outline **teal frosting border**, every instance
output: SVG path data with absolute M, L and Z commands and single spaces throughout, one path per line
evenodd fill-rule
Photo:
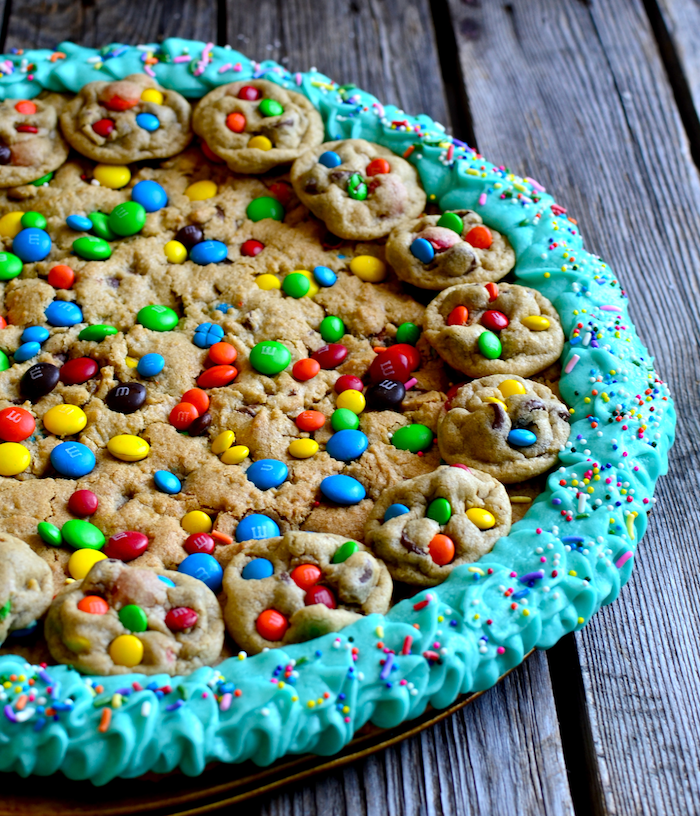
M 628 316 L 626 296 L 610 267 L 585 250 L 578 227 L 533 178 L 522 179 L 488 162 L 425 115 L 411 116 L 352 86 L 339 86 L 319 72 L 291 73 L 272 61 L 257 63 L 230 48 L 172 38 L 160 45 L 128 46 L 115 43 L 95 51 L 66 41 L 56 51 L 30 50 L 0 57 L 0 97 L 31 98 L 43 90 L 77 92 L 88 81 L 118 78 L 145 70 L 165 86 L 197 99 L 216 86 L 240 79 L 263 78 L 304 93 L 323 115 L 328 139 L 361 137 L 384 145 L 415 164 L 430 200 L 444 209 L 471 208 L 508 237 L 516 252 L 515 279 L 543 293 L 557 307 L 566 335 L 560 390 L 572 412 L 571 434 L 559 466 L 524 518 L 476 564 L 455 569 L 446 583 L 396 605 L 387 616 L 370 615 L 336 635 L 247 658 L 243 655 L 183 677 L 156 676 L 85 677 L 70 668 L 30 666 L 17 656 L 0 657 L 0 770 L 45 776 L 61 770 L 67 777 L 102 785 L 117 777 L 134 778 L 148 771 L 200 774 L 211 761 L 269 764 L 289 753 L 335 754 L 369 721 L 386 729 L 421 714 L 428 705 L 443 709 L 463 693 L 487 689 L 534 648 L 548 648 L 566 633 L 582 628 L 600 607 L 613 601 L 630 576 L 636 548 L 646 528 L 656 480 L 667 471 L 667 455 L 675 435 L 674 406 Z

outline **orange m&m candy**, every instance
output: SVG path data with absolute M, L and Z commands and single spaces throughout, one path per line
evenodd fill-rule
M 306 591 L 319 582 L 322 574 L 320 568 L 313 564 L 302 564 L 294 568 L 291 573 L 291 578 L 302 590 Z
M 295 422 L 300 430 L 309 432 L 319 430 L 326 423 L 326 416 L 321 412 L 313 410 L 307 410 L 300 413 L 296 418 Z
M 459 305 L 455 307 L 450 313 L 447 320 L 447 326 L 466 325 L 469 316 L 468 309 L 464 306 Z
M 470 229 L 465 237 L 467 242 L 475 248 L 483 249 L 487 249 L 492 245 L 493 239 L 492 234 L 488 228 L 482 225 L 477 225 Z
M 318 361 L 311 358 L 306 358 L 296 362 L 293 367 L 292 372 L 294 378 L 300 381 L 306 381 L 311 379 L 317 375 L 321 368 L 320 364 Z
M 208 357 L 211 362 L 216 365 L 220 365 L 224 364 L 231 365 L 237 358 L 237 352 L 234 346 L 229 343 L 222 341 L 215 343 L 209 348 Z
M 287 618 L 276 610 L 272 609 L 266 609 L 258 617 L 256 621 L 256 628 L 260 636 L 266 640 L 271 641 L 278 641 L 282 639 L 289 626 Z
M 210 403 L 209 397 L 203 389 L 193 388 L 185 392 L 182 397 L 181 402 L 188 403 L 195 406 L 199 412 L 200 416 L 208 410 Z
M 75 274 L 71 267 L 64 264 L 55 265 L 49 272 L 48 279 L 49 284 L 55 288 L 60 289 L 68 289 L 72 287 L 75 279 Z
M 367 166 L 365 171 L 367 176 L 373 176 L 383 174 L 387 174 L 391 172 L 391 168 L 389 162 L 383 158 L 378 158 L 371 161 Z
M 450 563 L 454 559 L 455 553 L 455 549 L 454 544 L 451 538 L 443 534 L 436 534 L 429 543 L 429 552 L 434 562 L 439 566 L 443 566 Z
M 179 430 L 185 430 L 191 425 L 193 421 L 199 417 L 199 412 L 195 406 L 189 403 L 181 402 L 172 409 L 169 416 L 170 423 Z
M 37 108 L 36 104 L 28 100 L 19 100 L 15 105 L 15 110 L 19 113 L 23 115 L 32 115 L 37 112 Z
M 231 112 L 226 118 L 226 125 L 229 130 L 236 133 L 240 133 L 244 131 L 246 126 L 246 118 L 241 112 Z
M 77 607 L 80 611 L 96 615 L 105 615 L 109 610 L 109 606 L 104 599 L 98 596 L 90 595 L 84 597 L 78 602 Z
M 485 288 L 489 295 L 489 301 L 494 301 L 499 295 L 498 284 L 491 282 L 485 284 Z
M 231 383 L 237 375 L 238 371 L 234 366 L 228 365 L 215 365 L 202 373 L 197 379 L 197 383 L 200 387 L 205 388 L 223 387 Z

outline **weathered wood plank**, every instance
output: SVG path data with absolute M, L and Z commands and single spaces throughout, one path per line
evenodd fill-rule
M 291 787 L 252 806 L 251 811 L 266 816 L 302 816 L 332 813 L 336 816 L 468 816 L 504 812 L 540 816 L 544 814 L 574 814 L 561 752 L 557 721 L 550 702 L 552 694 L 544 653 L 535 653 L 523 666 L 464 709 L 415 737 L 315 782 Z
M 306 70 L 313 65 L 340 83 L 354 82 L 360 87 L 376 95 L 385 103 L 394 103 L 409 111 L 427 113 L 447 126 L 449 121 L 429 3 L 425 0 L 333 0 L 321 3 L 310 0 L 277 3 L 273 0 L 261 0 L 255 3 L 227 2 L 227 42 L 245 53 L 258 59 L 270 58 L 299 70 Z
M 108 0 L 81 0 L 23 0 L 13 4 L 8 22 L 5 48 L 30 47 L 53 48 L 62 40 L 70 39 L 92 47 L 98 47 L 111 42 L 137 43 L 161 40 L 169 36 L 180 36 L 216 41 L 217 27 L 217 6 L 208 0 L 168 0 L 167 4 L 154 0 L 121 0 L 115 3 Z
M 660 501 L 639 555 L 637 570 L 618 603 L 602 612 L 577 638 L 593 749 L 588 755 L 593 789 L 602 792 L 596 809 L 602 813 L 631 814 L 642 812 L 677 814 L 700 811 L 700 753 L 697 741 L 699 646 L 694 599 L 700 586 L 687 543 L 693 541 L 700 519 L 694 487 L 700 463 L 695 441 L 700 420 L 697 299 L 700 286 L 700 255 L 695 237 L 700 226 L 700 184 L 680 117 L 642 3 L 532 1 L 475 5 L 450 0 L 479 148 L 490 158 L 505 162 L 517 172 L 527 172 L 557 192 L 558 198 L 578 219 L 589 246 L 610 261 L 629 291 L 636 327 L 656 354 L 659 368 L 671 384 L 681 409 L 678 439 L 670 475 L 661 483 Z

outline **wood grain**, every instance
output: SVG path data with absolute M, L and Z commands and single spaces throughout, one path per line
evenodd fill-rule
M 595 811 L 616 814 L 700 812 L 700 760 L 697 733 L 700 662 L 695 598 L 700 586 L 693 543 L 700 519 L 696 495 L 689 487 L 699 470 L 697 436 L 700 419 L 698 340 L 698 301 L 700 260 L 696 237 L 700 223 L 700 183 L 673 95 L 642 3 L 528 0 L 524 2 L 473 4 L 450 0 L 479 149 L 492 159 L 505 162 L 517 172 L 531 174 L 556 191 L 559 200 L 579 221 L 589 247 L 604 256 L 617 271 L 630 296 L 632 313 L 641 336 L 657 354 L 657 363 L 682 408 L 670 475 L 660 483 L 660 507 L 653 515 L 632 580 L 616 604 L 604 610 L 577 638 L 592 745 L 587 768 L 600 795 Z
M 697 43 L 700 30 L 700 4 L 695 0 L 656 0 L 654 6 L 659 10 L 667 32 L 671 39 L 677 55 L 680 67 L 683 73 L 697 110 L 700 111 L 700 48 Z
M 138 43 L 159 41 L 169 36 L 181 36 L 197 39 L 216 41 L 217 25 L 217 6 L 209 0 L 170 0 L 166 3 L 155 0 L 76 0 L 22 0 L 14 3 L 7 27 L 4 49 L 28 47 L 53 48 L 62 40 L 72 40 L 91 47 L 99 47 L 112 42 Z

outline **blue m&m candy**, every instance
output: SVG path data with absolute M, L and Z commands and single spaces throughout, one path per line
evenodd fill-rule
M 159 184 L 152 180 L 142 180 L 135 185 L 131 192 L 131 196 L 132 200 L 142 205 L 147 212 L 154 212 L 166 206 L 168 202 L 168 197 L 164 188 Z
M 321 481 L 320 488 L 323 495 L 328 499 L 341 505 L 353 505 L 358 503 L 364 499 L 366 495 L 365 489 L 361 483 L 352 477 L 342 474 L 339 474 L 326 477 Z
M 200 265 L 204 265 L 212 263 L 218 263 L 224 260 L 227 256 L 228 249 L 226 245 L 220 241 L 214 240 L 205 240 L 194 245 L 190 251 L 189 259 L 195 263 Z
M 274 572 L 273 564 L 267 559 L 263 558 L 255 558 L 248 563 L 243 569 L 241 573 L 241 577 L 246 580 L 260 580 L 272 576 Z
M 512 429 L 508 435 L 508 443 L 513 446 L 522 447 L 530 446 L 537 441 L 537 437 L 535 433 L 526 429 Z
M 42 326 L 30 326 L 24 330 L 21 336 L 22 343 L 32 342 L 41 343 L 45 342 L 50 335 L 49 330 Z
M 329 455 L 335 459 L 342 461 L 350 461 L 358 458 L 364 453 L 368 446 L 368 439 L 366 435 L 359 430 L 345 429 L 337 432 L 329 439 L 326 445 L 326 450 Z
M 154 473 L 154 482 L 157 489 L 162 492 L 172 495 L 181 491 L 182 486 L 180 480 L 171 472 L 164 470 L 159 470 Z
M 326 151 L 321 154 L 318 160 L 322 165 L 328 168 L 334 168 L 338 166 L 342 163 L 342 159 L 336 152 L 332 151 Z
M 158 579 L 166 585 L 166 586 L 171 587 L 175 587 L 175 583 L 169 578 L 165 576 L 161 575 L 158 575 Z
M 224 330 L 219 324 L 203 323 L 196 327 L 193 338 L 193 342 L 200 348 L 209 348 L 216 343 L 222 340 L 224 336 Z
M 434 249 L 431 243 L 425 239 L 421 238 L 416 238 L 411 244 L 410 249 L 411 253 L 420 261 L 425 264 L 429 263 L 434 259 L 435 253 Z
M 154 132 L 161 126 L 157 116 L 151 113 L 144 112 L 136 115 L 136 122 L 139 127 L 149 132 Z
M 40 261 L 46 258 L 51 251 L 52 243 L 50 236 L 45 230 L 37 228 L 28 228 L 20 231 L 15 237 L 13 241 L 12 248 L 13 253 L 19 257 L 25 263 L 30 263 Z
M 140 358 L 137 364 L 137 372 L 144 377 L 151 377 L 157 375 L 163 370 L 165 362 L 163 357 L 157 353 L 149 353 Z
M 336 273 L 328 267 L 324 266 L 316 266 L 313 270 L 313 275 L 316 282 L 321 286 L 328 287 L 332 286 L 336 283 L 337 279 Z
M 385 512 L 384 516 L 383 521 L 386 522 L 396 517 L 409 513 L 410 511 L 408 507 L 400 503 L 396 503 L 389 506 Z
M 51 464 L 60 475 L 70 478 L 79 478 L 88 474 L 94 469 L 96 462 L 95 456 L 91 449 L 81 443 L 70 441 L 59 444 L 51 451 L 50 458 Z
M 280 485 L 286 480 L 288 473 L 287 465 L 283 461 L 272 459 L 264 459 L 256 461 L 250 466 L 246 472 L 247 477 L 259 490 L 267 490 Z
M 223 577 L 223 569 L 216 559 L 211 555 L 204 553 L 195 553 L 186 557 L 178 566 L 178 571 L 185 574 L 200 580 L 208 586 L 215 594 L 221 590 Z
M 72 302 L 56 300 L 52 302 L 45 310 L 45 316 L 50 325 L 60 327 L 69 327 L 83 322 L 83 315 L 79 306 Z
M 23 362 L 28 360 L 40 353 L 41 347 L 38 342 L 26 342 L 19 346 L 19 348 L 15 351 L 13 355 L 15 362 Z
M 235 532 L 235 537 L 237 542 L 241 542 L 251 540 L 260 540 L 280 536 L 280 531 L 279 526 L 270 518 L 261 514 L 251 514 L 240 521 Z
M 79 215 L 71 215 L 66 218 L 66 222 L 69 228 L 75 231 L 90 231 L 93 225 L 90 219 L 85 216 Z

